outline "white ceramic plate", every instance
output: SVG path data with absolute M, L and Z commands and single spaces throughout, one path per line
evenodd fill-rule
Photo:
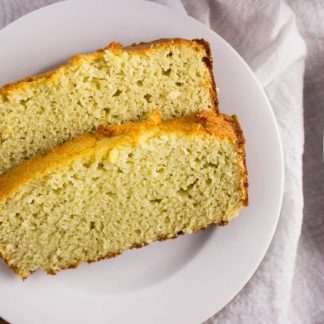
M 70 55 L 101 48 L 113 40 L 126 44 L 168 37 L 204 38 L 211 43 L 215 64 L 215 74 L 217 85 L 220 89 L 220 109 L 224 112 L 238 115 L 247 140 L 247 159 L 250 187 L 250 206 L 241 212 L 240 216 L 226 227 L 219 228 L 213 227 L 197 234 L 184 236 L 174 240 L 153 244 L 146 248 L 129 251 L 119 257 L 89 265 L 84 264 L 75 270 L 66 270 L 52 277 L 38 271 L 23 283 L 0 261 L 0 316 L 13 323 L 69 323 L 73 322 L 112 323 L 198 323 L 207 319 L 229 302 L 249 280 L 264 256 L 274 233 L 280 212 L 283 189 L 283 162 L 281 146 L 277 127 L 272 110 L 266 97 L 252 72 L 236 52 L 219 36 L 195 20 L 169 8 L 154 3 L 129 0 L 119 1 L 81 0 L 58 3 L 34 12 L 14 22 L 0 32 L 0 84 L 38 73 L 65 61 Z

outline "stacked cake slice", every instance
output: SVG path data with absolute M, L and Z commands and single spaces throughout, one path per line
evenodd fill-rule
M 130 248 L 143 246 L 151 242 L 175 237 L 183 233 L 192 233 L 213 224 L 226 224 L 248 203 L 247 178 L 243 133 L 235 116 L 231 117 L 218 112 L 215 85 L 213 80 L 210 49 L 205 41 L 175 39 L 137 45 L 125 48 L 115 43 L 96 53 L 76 57 L 66 65 L 46 74 L 1 88 L 0 107 L 4 116 L 0 124 L 1 140 L 0 215 L 0 255 L 19 276 L 26 278 L 34 271 L 40 268 L 50 273 L 76 266 L 82 262 L 90 262 L 114 256 Z

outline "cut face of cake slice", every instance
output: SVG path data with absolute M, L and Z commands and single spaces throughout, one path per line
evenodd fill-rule
M 76 266 L 81 262 L 94 261 L 117 255 L 130 248 L 143 246 L 154 241 L 173 238 L 182 233 L 192 233 L 213 224 L 225 224 L 235 217 L 241 208 L 247 205 L 247 174 L 245 164 L 244 137 L 236 118 L 205 111 L 161 122 L 159 114 L 153 113 L 147 121 L 129 122 L 122 125 L 100 127 L 95 135 L 84 135 L 51 150 L 46 154 L 24 162 L 3 175 L 0 179 L 0 253 L 7 263 L 21 278 L 26 278 L 34 271 L 40 268 L 50 273 Z

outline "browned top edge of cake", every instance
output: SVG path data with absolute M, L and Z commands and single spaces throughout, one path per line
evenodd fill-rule
M 248 190 L 249 184 L 248 179 L 248 175 L 246 159 L 246 151 L 245 147 L 246 141 L 244 136 L 243 131 L 236 115 L 232 115 L 234 125 L 234 127 L 238 141 L 238 143 L 241 149 L 240 150 L 242 158 L 243 164 L 242 173 L 242 177 L 244 189 L 244 193 L 243 197 L 244 197 L 242 200 L 243 206 L 248 206 L 249 202 L 249 197 Z
M 127 122 L 121 125 L 112 125 L 99 127 L 96 135 L 86 134 L 75 138 L 59 146 L 52 148 L 43 156 L 36 156 L 33 158 L 25 161 L 0 176 L 0 201 L 3 201 L 17 192 L 23 186 L 38 178 L 39 176 L 47 174 L 59 167 L 68 165 L 78 158 L 88 155 L 90 150 L 94 157 L 108 147 L 112 148 L 122 145 L 136 145 L 142 134 L 152 131 L 167 133 L 179 132 L 185 135 L 215 136 L 226 139 L 236 143 L 239 147 L 243 158 L 245 159 L 244 146 L 245 141 L 243 135 L 236 118 L 210 111 L 203 111 L 165 121 L 161 121 L 158 111 L 151 113 L 149 119 L 137 122 Z M 244 183 L 248 183 L 246 175 L 242 175 L 244 179 Z M 108 137 L 113 138 L 108 141 L 103 137 Z

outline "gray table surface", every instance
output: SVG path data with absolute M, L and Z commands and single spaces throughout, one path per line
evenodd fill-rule
M 308 315 L 312 323 L 310 313 L 319 312 L 324 316 L 324 306 L 322 310 L 314 309 L 313 296 L 322 296 L 320 304 L 324 305 L 324 205 L 324 175 L 323 152 L 324 101 L 324 1 L 318 0 L 289 0 L 288 3 L 296 14 L 299 29 L 307 44 L 308 54 L 306 62 L 304 93 L 304 114 L 305 142 L 303 164 L 304 214 L 303 226 L 298 249 L 295 280 L 305 280 L 304 285 L 310 298 L 302 299 L 302 304 L 295 306 L 302 308 L 298 311 Z M 54 0 L 0 0 L 0 8 L 4 8 L 0 13 L 0 29 L 27 12 L 26 2 L 31 9 L 30 2 L 34 3 L 33 9 L 36 9 L 50 3 Z M 304 276 L 305 272 L 312 272 L 311 276 Z M 309 267 L 305 269 L 305 260 L 307 260 Z M 0 324 L 7 323 L 0 318 Z M 302 294 L 307 292 L 301 291 L 295 294 Z M 313 253 L 315 251 L 320 253 Z

